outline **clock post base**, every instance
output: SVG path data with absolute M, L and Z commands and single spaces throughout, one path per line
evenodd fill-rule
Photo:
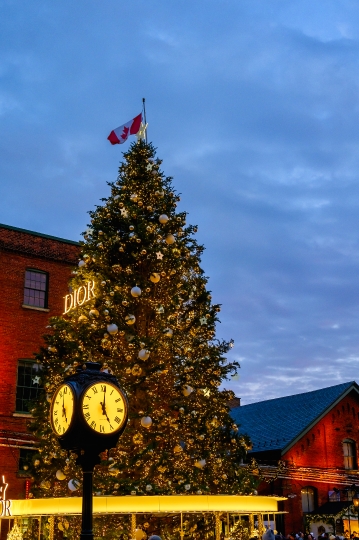
M 80 540 L 94 540 L 93 531 L 93 473 L 95 465 L 99 464 L 101 460 L 98 455 L 85 453 L 79 455 L 76 461 L 82 468 L 83 474 L 83 487 L 82 510 L 82 528 L 80 536 Z

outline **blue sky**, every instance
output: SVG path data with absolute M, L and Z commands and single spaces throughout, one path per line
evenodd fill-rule
M 0 5 L 0 222 L 75 240 L 88 224 L 87 213 L 109 191 L 105 182 L 115 180 L 122 148 L 108 144 L 107 133 L 140 112 L 142 97 L 146 97 L 150 139 L 158 149 L 166 175 L 173 175 L 176 188 L 182 193 L 181 208 L 189 212 L 189 222 L 199 225 L 198 239 L 207 246 L 202 265 L 209 277 L 214 301 L 224 304 L 217 336 L 236 340 L 231 356 L 241 361 L 240 378 L 229 383 L 245 403 L 315 389 L 355 379 L 359 363 L 359 6 L 356 1 L 234 0 L 103 1 L 3 0 Z

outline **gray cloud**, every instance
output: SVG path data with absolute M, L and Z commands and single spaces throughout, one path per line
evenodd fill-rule
M 189 212 L 189 221 L 199 224 L 199 238 L 206 246 L 203 263 L 215 301 L 223 304 L 218 336 L 235 339 L 236 345 L 230 354 L 241 361 L 240 379 L 228 382 L 246 402 L 313 389 L 355 378 L 359 343 L 358 318 L 359 142 L 359 11 L 356 1 L 264 1 L 205 0 L 195 3 L 139 0 L 126 5 L 115 0 L 104 3 L 65 0 L 59 4 L 43 1 L 6 0 L 0 9 L 0 123 L 3 132 L 0 142 L 0 202 L 1 222 L 77 240 L 87 221 L 87 212 L 109 191 L 106 182 L 115 179 L 122 148 L 112 147 L 105 140 L 110 130 L 140 112 L 142 97 L 146 95 L 150 138 L 158 148 L 165 173 L 174 176 L 175 187 L 182 193 L 181 207 Z

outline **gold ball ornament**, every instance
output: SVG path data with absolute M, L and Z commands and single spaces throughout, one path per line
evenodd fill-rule
M 166 240 L 165 238 L 166 243 L 170 245 L 176 242 L 176 241 L 175 237 L 171 234 L 169 234 L 168 236 L 167 234 Z
M 181 445 L 177 444 L 173 449 L 173 451 L 175 454 L 180 453 L 184 450 L 183 449 Z
M 158 273 L 152 273 L 150 277 L 150 281 L 154 283 L 158 283 L 160 280 L 160 274 Z
M 56 474 L 56 478 L 60 481 L 62 481 L 66 479 L 66 475 L 64 474 L 62 470 L 57 470 Z
M 134 443 L 135 444 L 142 444 L 143 440 L 143 435 L 140 433 L 136 433 L 132 438 L 132 440 Z
M 134 193 L 130 195 L 130 200 L 133 202 L 137 202 L 138 198 L 138 195 L 135 193 Z
M 165 214 L 163 214 L 159 216 L 159 221 L 161 224 L 165 224 L 169 221 L 169 217 Z
M 90 317 L 98 317 L 99 315 L 99 311 L 96 309 L 94 308 L 90 310 L 89 313 Z
M 135 364 L 132 369 L 132 375 L 136 376 L 140 376 L 142 372 L 142 368 L 137 364 Z
M 204 459 L 200 459 L 202 460 L 197 460 L 194 464 L 195 467 L 201 469 L 203 469 L 204 468 L 206 464 L 206 460 Z
M 185 385 L 182 390 L 183 395 L 186 397 L 188 397 L 194 390 L 191 386 L 187 385 Z
M 132 314 L 128 314 L 125 318 L 126 324 L 129 325 L 133 325 L 135 322 L 136 321 L 136 317 Z

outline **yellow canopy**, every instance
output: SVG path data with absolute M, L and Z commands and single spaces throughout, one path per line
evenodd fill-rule
M 103 496 L 93 497 L 93 514 L 127 514 L 148 513 L 213 512 L 220 511 L 239 514 L 266 514 L 283 513 L 278 511 L 278 502 L 286 499 L 283 497 L 220 495 L 173 495 L 169 496 Z M 12 500 L 10 508 L 12 517 L 50 515 L 63 515 L 80 514 L 82 507 L 82 497 L 67 497 L 65 498 L 52 498 L 17 500 Z

